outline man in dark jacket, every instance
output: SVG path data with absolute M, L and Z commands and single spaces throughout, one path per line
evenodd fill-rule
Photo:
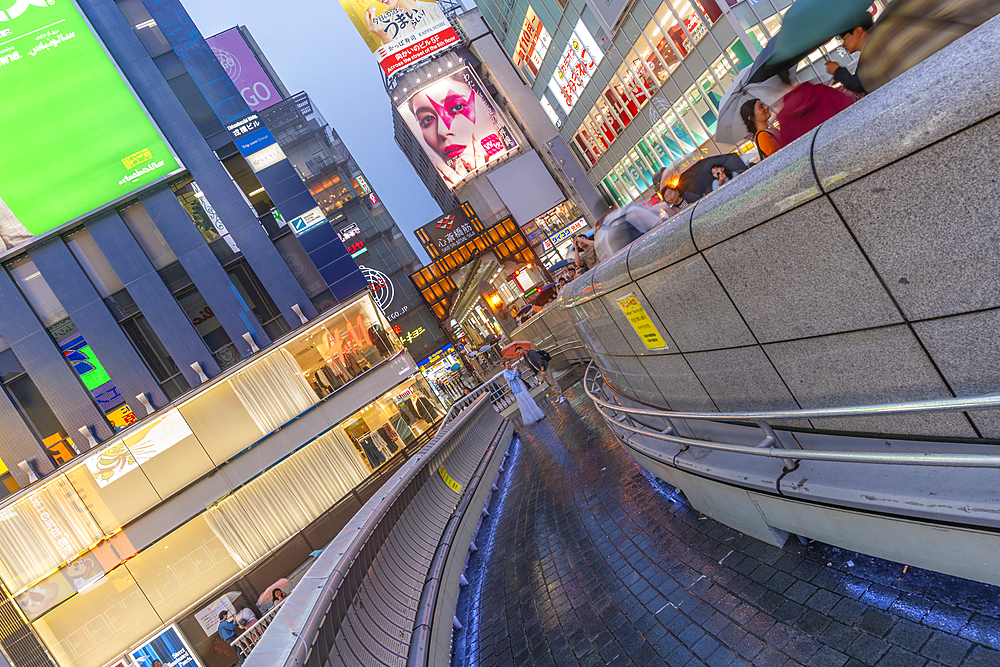
M 841 35 L 844 48 L 850 53 L 861 52 L 864 47 L 873 26 L 873 20 L 869 17 L 866 22 Z M 839 82 L 847 89 L 857 94 L 861 95 L 866 93 L 862 83 L 856 74 L 851 74 L 849 70 L 833 61 L 828 61 L 825 66 L 829 74 L 833 75 L 835 80 Z
M 566 399 L 560 387 L 549 369 L 549 365 L 536 350 L 529 350 L 519 346 L 516 350 L 521 358 L 537 373 L 543 377 L 546 381 L 555 391 L 557 395 L 557 403 L 564 403 Z

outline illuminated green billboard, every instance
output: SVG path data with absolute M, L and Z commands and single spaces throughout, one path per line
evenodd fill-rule
M 3 157 L 0 167 L 0 253 L 133 192 L 180 167 L 96 38 L 72 0 L 5 0 L 2 5 L 14 5 L 0 13 L 0 90 L 4 96 L 0 109 L 0 141 Z

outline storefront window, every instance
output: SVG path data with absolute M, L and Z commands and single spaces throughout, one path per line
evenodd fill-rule
M 371 403 L 362 410 L 340 424 L 338 428 L 349 439 L 362 463 L 370 470 L 376 469 L 395 454 L 400 448 L 408 445 L 444 417 L 445 411 L 422 376 L 417 375 Z
M 323 398 L 397 352 L 401 348 L 401 344 L 382 314 L 369 298 L 363 298 L 287 345 L 287 349 L 292 353 L 304 376 L 319 398 Z

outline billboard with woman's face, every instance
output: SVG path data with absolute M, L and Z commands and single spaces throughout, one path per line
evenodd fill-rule
M 420 89 L 397 109 L 448 187 L 453 188 L 487 164 L 501 160 L 519 146 L 514 134 L 479 80 L 471 68 L 463 67 L 450 76 L 435 81 Z

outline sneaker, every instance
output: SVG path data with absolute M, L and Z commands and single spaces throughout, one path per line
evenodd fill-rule
M 557 400 L 556 402 L 561 404 L 566 402 L 566 397 L 564 396 L 560 396 Z

